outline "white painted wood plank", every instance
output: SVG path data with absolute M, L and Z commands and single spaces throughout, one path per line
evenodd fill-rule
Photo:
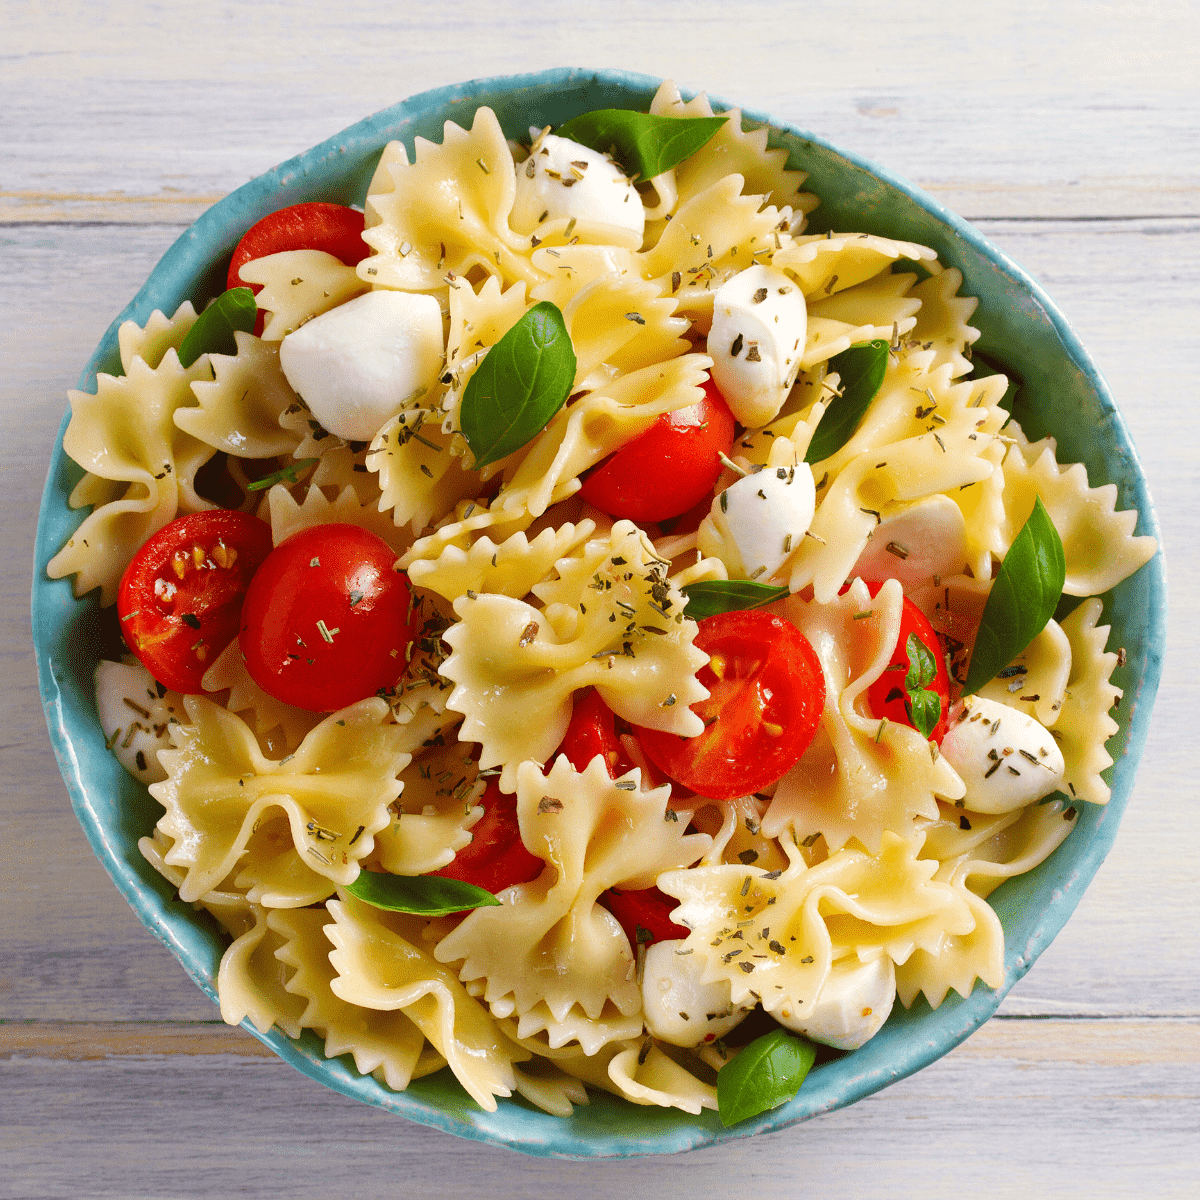
M 1200 1155 L 1200 1025 L 1194 1022 L 997 1021 L 932 1067 L 852 1107 L 780 1133 L 673 1158 L 579 1162 L 530 1159 L 426 1129 L 328 1092 L 273 1058 L 235 1052 L 224 1034 L 212 1054 L 118 1053 L 101 1059 L 40 1056 L 36 1048 L 5 1061 L 0 1106 L 3 1195 L 42 1197 L 203 1197 L 238 1194 L 323 1198 L 438 1197 L 472 1185 L 509 1200 L 552 1196 L 685 1198 L 712 1195 L 718 1178 L 722 1196 L 770 1199 L 808 1195 L 952 1198 L 967 1190 L 993 1198 L 1154 1197 L 1159 1200 L 1192 1196 Z M 1029 1027 L 1045 1049 L 1029 1054 Z

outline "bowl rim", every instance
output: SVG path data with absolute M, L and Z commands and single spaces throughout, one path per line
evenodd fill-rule
M 1128 467 L 1126 502 L 1139 511 L 1139 527 L 1158 539 L 1159 551 L 1145 567 L 1142 587 L 1149 593 L 1143 654 L 1121 725 L 1121 751 L 1112 770 L 1113 796 L 1107 807 L 1092 811 L 1088 839 L 1068 871 L 1056 873 L 1050 902 L 1023 943 L 1016 946 L 1005 931 L 1005 983 L 995 990 L 977 982 L 966 1000 L 952 992 L 937 1010 L 930 1010 L 920 996 L 903 1020 L 920 1028 L 889 1057 L 873 1041 L 839 1062 L 854 1062 L 857 1072 L 815 1070 L 795 1100 L 728 1130 L 710 1113 L 662 1118 L 663 1110 L 637 1108 L 604 1094 L 589 1093 L 596 1126 L 586 1137 L 576 1131 L 576 1120 L 550 1117 L 513 1098 L 491 1115 L 470 1105 L 461 1089 L 419 1081 L 399 1094 L 348 1067 L 344 1059 L 324 1059 L 322 1041 L 309 1030 L 295 1043 L 276 1028 L 263 1035 L 246 1019 L 241 1026 L 306 1075 L 342 1093 L 451 1133 L 530 1154 L 582 1158 L 671 1153 L 774 1131 L 857 1101 L 929 1064 L 952 1049 L 987 1020 L 1064 924 L 1113 843 L 1148 732 L 1151 709 L 1160 678 L 1166 631 L 1166 577 L 1161 534 L 1141 463 L 1107 385 L 1062 313 L 1038 283 L 962 218 L 896 173 L 782 120 L 743 108 L 742 121 L 797 144 L 818 147 L 897 192 L 997 269 L 1047 320 L 1068 358 L 1094 394 Z M 178 279 L 214 279 L 214 248 L 231 247 L 230 228 L 246 229 L 245 217 L 297 201 L 313 173 L 334 171 L 354 153 L 376 152 L 407 124 L 432 114 L 451 116 L 500 95 L 558 91 L 594 84 L 634 99 L 655 93 L 661 79 L 625 71 L 556 68 L 545 71 L 481 78 L 427 90 L 363 119 L 243 185 L 208 209 L 167 250 L 140 289 L 109 327 L 80 376 L 79 390 L 93 390 L 97 373 L 113 363 L 120 324 L 131 318 L 144 323 L 152 310 L 174 311 Z M 79 610 L 70 579 L 48 580 L 44 565 L 59 548 L 64 505 L 61 480 L 71 471 L 61 443 L 71 415 L 69 407 L 60 426 L 39 511 L 31 594 L 31 616 L 41 699 L 54 752 L 78 818 L 93 850 L 143 924 L 169 948 L 198 986 L 215 1002 L 215 964 L 203 941 L 198 942 L 190 909 L 170 899 L 165 882 L 143 874 L 101 819 L 71 730 L 74 711 L 60 683 L 64 667 L 51 653 L 52 633 L 61 632 L 62 613 Z M 713 107 L 722 112 L 738 106 L 712 96 Z

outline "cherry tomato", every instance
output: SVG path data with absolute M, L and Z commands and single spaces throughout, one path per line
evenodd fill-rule
M 760 610 L 726 612 L 700 620 L 695 645 L 711 657 L 697 677 L 711 695 L 691 707 L 706 723 L 704 731 L 692 739 L 641 727 L 635 731 L 648 758 L 669 776 L 697 794 L 716 799 L 728 799 L 752 793 L 778 780 L 799 760 L 815 734 L 826 697 L 823 670 L 809 642 L 790 622 Z
M 521 840 L 516 808 L 516 797 L 502 794 L 496 781 L 491 779 L 478 803 L 485 808 L 484 814 L 471 830 L 472 842 L 458 851 L 450 864 L 433 874 L 446 878 L 470 883 L 495 893 L 513 885 L 534 880 L 546 864 L 528 851 Z
M 601 895 L 600 901 L 619 921 L 630 942 L 631 947 L 635 949 L 639 943 L 648 944 L 661 940 L 683 939 L 688 936 L 689 930 L 670 921 L 670 913 L 679 906 L 679 901 L 666 895 L 656 887 L 642 890 L 626 891 L 610 889 Z
M 592 687 L 575 693 L 571 721 L 558 752 L 566 757 L 576 771 L 582 772 L 595 756 L 602 755 L 610 778 L 615 779 L 633 769 L 634 765 L 626 753 L 616 731 L 615 715 Z
M 406 647 L 417 635 L 410 626 L 408 577 L 392 568 L 397 555 L 382 539 L 361 527 L 345 524 L 329 524 L 304 529 L 285 540 L 269 554 L 251 583 L 243 607 L 239 642 L 251 677 L 269 694 L 287 703 L 312 711 L 331 712 L 393 686 L 406 668 Z
M 262 285 L 245 283 L 240 277 L 240 268 L 250 261 L 284 251 L 303 249 L 316 249 L 332 254 L 348 266 L 355 265 L 370 253 L 370 248 L 362 239 L 365 218 L 363 213 L 341 205 L 327 202 L 310 202 L 295 205 L 274 212 L 261 219 L 244 234 L 233 253 L 228 272 L 227 288 L 250 286 L 257 295 Z
M 201 679 L 207 669 L 236 635 L 243 600 L 253 575 L 272 549 L 270 526 L 256 517 L 239 511 L 209 510 L 174 519 L 146 541 L 128 565 L 119 584 L 117 606 L 121 630 L 127 645 L 160 684 L 184 694 L 202 692 Z
M 898 639 L 889 665 L 867 691 L 868 703 L 873 716 L 914 727 L 905 682 L 910 663 L 907 646 L 909 635 L 915 635 L 929 652 L 935 666 L 935 678 L 923 686 L 929 690 L 935 692 L 940 701 L 940 715 L 929 739 L 939 746 L 947 730 L 950 691 L 948 674 L 941 645 L 934 630 L 922 611 L 905 595 Z M 867 583 L 872 597 L 877 596 L 882 583 Z
M 628 518 L 645 525 L 680 515 L 702 500 L 713 487 L 723 468 L 718 453 L 730 453 L 736 424 L 730 410 L 711 379 L 704 384 L 704 398 L 692 407 L 661 415 L 647 431 L 613 453 L 585 476 L 579 495 L 586 502 L 616 518 Z

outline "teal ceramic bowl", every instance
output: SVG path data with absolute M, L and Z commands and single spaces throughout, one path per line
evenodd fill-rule
M 985 1022 L 1067 920 L 1112 844 L 1132 787 L 1159 679 L 1166 626 L 1166 575 L 1161 554 L 1106 598 L 1104 620 L 1113 624 L 1110 645 L 1126 647 L 1127 661 L 1115 679 L 1125 690 L 1120 733 L 1110 742 L 1112 799 L 1106 808 L 1087 806 L 1066 843 L 1037 870 L 1006 883 L 991 896 L 1006 932 L 1006 980 L 997 991 L 978 985 L 968 1000 L 952 995 L 934 1012 L 920 998 L 910 1011 L 895 1010 L 882 1032 L 862 1049 L 814 1069 L 794 1101 L 730 1130 L 716 1116 L 634 1106 L 602 1093 L 563 1121 L 516 1101 L 503 1101 L 492 1115 L 476 1108 L 446 1070 L 419 1081 L 400 1094 L 357 1074 L 346 1057 L 327 1060 L 319 1038 L 251 1033 L 303 1073 L 350 1097 L 455 1134 L 535 1154 L 593 1158 L 677 1152 L 782 1128 L 855 1102 L 937 1060 Z M 1092 484 L 1116 483 L 1122 507 L 1140 510 L 1139 532 L 1160 536 L 1150 496 L 1133 445 L 1108 389 L 1062 314 L 1034 280 L 961 220 L 913 185 L 804 131 L 746 111 L 747 124 L 771 126 L 771 144 L 785 148 L 822 201 L 809 229 L 865 230 L 929 245 L 965 275 L 964 293 L 979 297 L 977 350 L 996 350 L 1026 381 L 1019 416 L 1030 436 L 1057 435 L 1060 460 L 1085 462 Z M 446 119 L 468 127 L 478 105 L 492 106 L 509 137 L 604 106 L 647 109 L 660 81 L 627 73 L 564 69 L 475 81 L 427 92 L 380 112 L 247 184 L 211 208 L 178 239 L 110 328 L 82 373 L 80 389 L 94 392 L 96 372 L 119 370 L 117 327 L 128 318 L 143 324 L 155 308 L 170 314 L 185 299 L 201 302 L 223 290 L 227 259 L 242 233 L 260 217 L 287 204 L 319 199 L 361 204 L 382 146 L 391 139 L 440 141 Z M 98 857 L 135 911 L 215 1002 L 215 974 L 225 943 L 209 920 L 178 901 L 135 848 L 161 810 L 106 752 L 90 689 L 101 629 L 95 593 L 75 601 L 69 581 L 48 581 L 44 566 L 82 520 L 66 500 L 81 471 L 62 453 L 60 431 L 40 510 L 32 600 L 33 630 L 48 730 L 76 813 Z

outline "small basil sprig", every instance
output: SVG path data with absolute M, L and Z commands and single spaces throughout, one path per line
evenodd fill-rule
M 886 340 L 877 339 L 862 343 L 857 343 L 829 360 L 829 371 L 838 373 L 841 393 L 832 399 L 816 429 L 805 456 L 806 463 L 814 464 L 830 457 L 849 441 L 870 404 L 882 385 L 888 361 L 889 345 Z
M 941 716 L 941 696 L 926 686 L 936 680 L 937 666 L 933 653 L 915 634 L 909 634 L 906 644 L 909 665 L 905 680 L 906 697 L 905 706 L 912 724 L 926 739 L 930 738 Z
M 704 146 L 716 133 L 728 118 L 724 116 L 704 118 L 659 116 L 620 109 L 605 109 L 583 114 L 568 121 L 557 131 L 558 135 L 602 152 L 614 149 L 631 178 L 651 179 L 676 166 Z
M 718 1114 L 723 1124 L 728 1127 L 786 1103 L 794 1097 L 815 1061 L 816 1047 L 806 1040 L 789 1034 L 782 1029 L 776 1029 L 752 1042 L 740 1051 L 736 1057 L 722 1066 L 717 1075 Z
M 725 612 L 760 608 L 789 594 L 788 587 L 777 587 L 749 580 L 707 580 L 685 585 L 682 590 L 688 600 L 684 615 L 693 620 L 698 620 Z
M 475 458 L 475 469 L 497 461 L 525 445 L 541 431 L 567 400 L 575 376 L 577 361 L 561 311 L 552 303 L 544 300 L 527 311 L 486 354 L 464 390 L 460 416 L 462 431 Z
M 354 882 L 346 886 L 346 890 L 369 905 L 386 910 L 430 916 L 439 916 L 485 906 L 499 905 L 500 901 L 489 891 L 466 882 L 427 875 L 410 877 L 363 870 Z
M 299 479 L 300 473 L 305 472 L 318 463 L 319 459 L 315 457 L 309 457 L 293 462 L 280 470 L 268 476 L 247 484 L 247 489 L 252 492 L 267 489 L 279 483 L 295 484 Z
M 976 692 L 1022 652 L 1042 630 L 1055 611 L 1065 582 L 1065 557 L 1061 539 L 1039 497 L 1029 518 L 1013 542 L 993 583 L 984 608 L 963 691 L 964 696 Z
M 255 326 L 258 311 L 253 291 L 247 287 L 238 287 L 225 291 L 202 312 L 177 350 L 180 364 L 187 369 L 204 353 L 234 355 L 237 351 L 234 331 L 252 332 Z

